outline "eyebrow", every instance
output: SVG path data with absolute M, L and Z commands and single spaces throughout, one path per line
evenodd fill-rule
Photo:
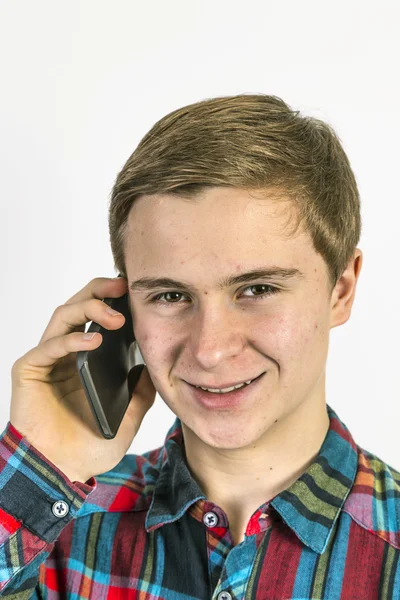
M 295 268 L 285 268 L 273 266 L 272 267 L 257 269 L 237 275 L 238 274 L 222 277 L 217 283 L 217 287 L 221 289 L 242 283 L 246 283 L 258 279 L 264 279 L 279 278 L 284 280 L 301 279 L 305 279 L 305 274 Z M 179 281 L 166 277 L 144 277 L 130 282 L 130 289 L 133 291 L 148 291 L 160 288 L 176 289 L 177 288 L 193 292 L 198 291 L 189 282 Z

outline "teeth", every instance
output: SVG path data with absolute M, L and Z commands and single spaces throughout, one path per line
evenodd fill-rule
M 235 389 L 239 389 L 245 385 L 249 385 L 250 384 L 252 380 L 250 380 L 232 387 L 220 389 L 212 389 L 206 388 L 199 386 L 194 386 L 196 387 L 212 393 L 227 393 Z

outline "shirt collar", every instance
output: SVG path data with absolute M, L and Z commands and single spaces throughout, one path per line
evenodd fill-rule
M 273 498 L 270 504 L 302 542 L 319 554 L 326 549 L 329 539 L 344 503 L 353 485 L 357 471 L 358 460 L 357 447 L 348 429 L 331 407 L 327 404 L 327 411 L 330 421 L 329 429 L 316 458 L 303 474 L 288 488 Z M 154 490 L 152 501 L 146 517 L 146 530 L 151 529 L 180 518 L 190 506 L 200 499 L 207 498 L 189 471 L 185 456 L 181 420 L 177 417 L 167 433 L 161 456 L 160 472 Z

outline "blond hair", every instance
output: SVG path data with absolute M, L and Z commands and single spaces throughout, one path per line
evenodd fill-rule
M 125 248 L 128 215 L 134 201 L 139 195 L 166 194 L 191 199 L 211 186 L 229 186 L 251 190 L 277 190 L 297 207 L 294 233 L 300 225 L 310 234 L 314 248 L 325 260 L 331 292 L 350 261 L 361 235 L 360 199 L 355 177 L 346 154 L 337 135 L 331 126 L 319 119 L 302 115 L 276 96 L 260 94 L 242 94 L 208 99 L 179 108 L 160 119 L 142 139 L 119 173 L 112 189 L 109 210 L 109 226 L 111 247 L 116 270 L 126 277 Z

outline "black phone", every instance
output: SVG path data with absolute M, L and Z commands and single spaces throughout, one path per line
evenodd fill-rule
M 106 298 L 102 301 L 125 316 L 125 321 L 123 326 L 115 330 L 108 330 L 93 321 L 86 332 L 100 332 L 103 338 L 101 344 L 97 349 L 86 351 L 78 351 L 76 363 L 78 372 L 84 389 L 102 435 L 107 439 L 111 439 L 115 437 L 131 399 L 134 388 L 140 376 L 142 370 L 141 366 L 145 364 L 135 339 L 131 314 L 128 302 L 128 293 L 117 298 Z

